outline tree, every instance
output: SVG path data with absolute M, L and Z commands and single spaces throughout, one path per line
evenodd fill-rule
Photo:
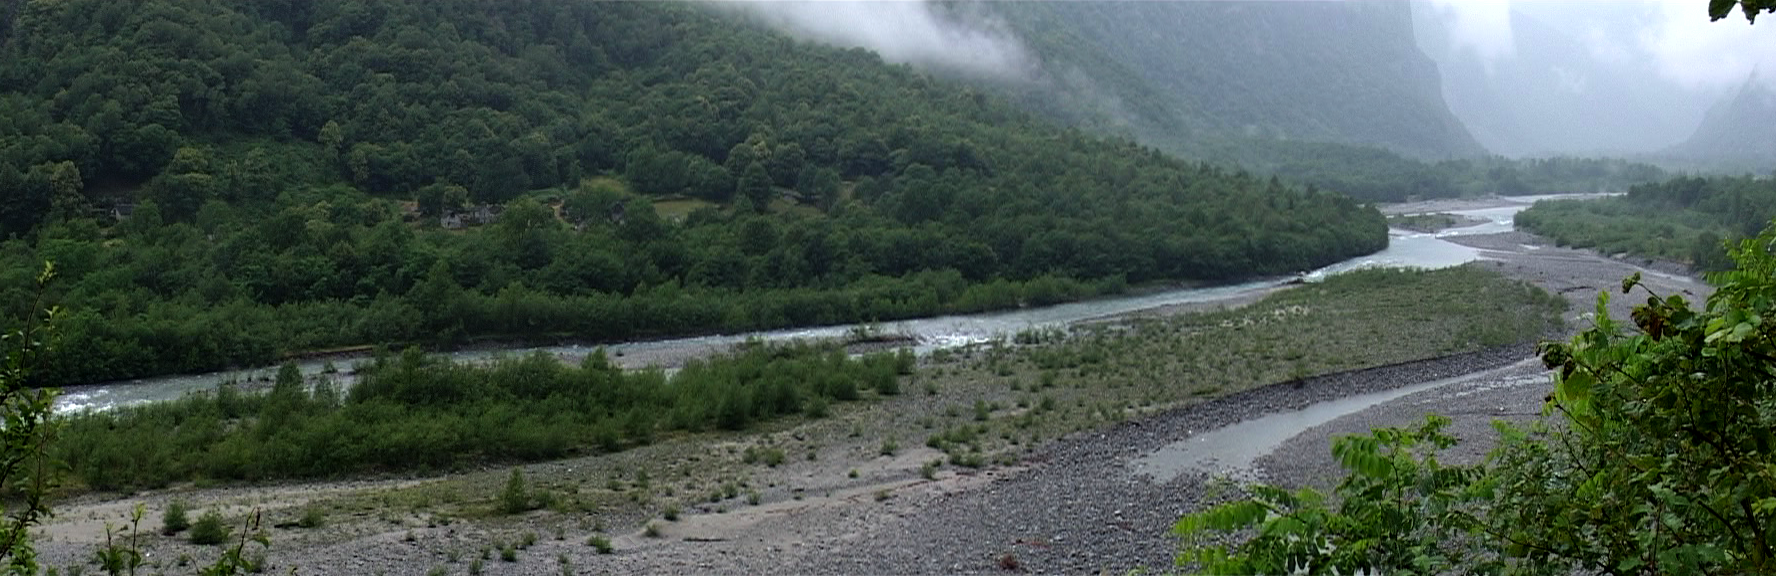
M 1621 283 L 1624 295 L 1640 289 L 1650 294 L 1631 314 L 1636 331 L 1623 330 L 1607 312 L 1608 294 L 1599 295 L 1596 324 L 1567 343 L 1544 345 L 1542 359 L 1555 372 L 1549 408 L 1562 426 L 1520 429 L 1500 424 L 1502 443 L 1486 463 L 1463 467 L 1439 467 L 1434 450 L 1452 445 L 1437 417 L 1417 430 L 1384 429 L 1335 441 L 1334 453 L 1350 473 L 1337 488 L 1336 508 L 1311 489 L 1292 493 L 1264 486 L 1250 488 L 1252 497 L 1183 517 L 1174 529 L 1186 542 L 1178 561 L 1214 573 L 1331 572 L 1549 574 L 1776 574 L 1776 386 L 1776 224 L 1742 242 L 1729 253 L 1737 268 L 1709 275 L 1718 288 L 1699 312 L 1678 296 L 1652 295 L 1636 274 Z M 1257 535 L 1229 548 L 1213 537 L 1255 527 Z
M 51 168 L 50 182 L 52 211 L 66 218 L 83 216 L 87 203 L 83 193 L 84 185 L 78 168 L 72 161 L 64 161 L 56 164 Z
M 830 168 L 820 168 L 811 164 L 804 168 L 797 180 L 796 190 L 801 194 L 803 201 L 814 205 L 826 210 L 830 209 L 839 196 L 841 183 L 838 172 Z
M 532 510 L 532 499 L 521 471 L 518 467 L 513 469 L 500 496 L 500 510 L 507 514 L 516 514 Z
M 773 194 L 771 177 L 765 166 L 759 162 L 752 162 L 746 169 L 738 181 L 736 189 L 736 196 L 747 199 L 758 212 L 763 213 L 768 211 L 771 198 Z
M 754 135 L 745 142 L 740 143 L 731 148 L 723 165 L 735 179 L 744 175 L 745 170 L 753 163 L 768 160 L 770 156 L 768 149 L 759 135 Z
M 547 265 L 553 251 L 551 234 L 561 226 L 552 209 L 526 197 L 508 203 L 491 231 L 502 243 L 507 255 L 525 269 L 534 269 Z
M 735 179 L 725 168 L 701 156 L 692 155 L 687 157 L 685 169 L 689 194 L 717 203 L 726 202 L 731 196 L 736 188 Z
M 345 139 L 343 130 L 336 120 L 328 120 L 321 128 L 317 137 L 318 141 L 329 156 L 333 158 L 339 158 L 344 151 L 343 147 Z
M 436 217 L 442 215 L 444 200 L 444 192 L 442 183 L 434 183 L 418 190 L 416 196 L 416 204 L 418 212 L 423 216 Z
M 8 502 L 11 509 L 0 523 L 0 556 L 14 573 L 35 574 L 37 570 L 35 552 L 29 537 L 29 530 L 50 513 L 47 499 L 55 480 L 46 449 L 56 426 L 50 418 L 56 391 L 37 387 L 35 370 L 53 334 L 50 329 L 60 312 L 56 307 L 44 307 L 43 291 L 55 274 L 53 264 L 46 264 L 37 277 L 38 295 L 31 307 L 31 317 L 25 326 L 0 334 L 0 384 L 0 415 L 6 424 L 0 432 L 0 490 L 23 495 L 18 502 Z
M 1718 21 L 1730 15 L 1735 6 L 1739 7 L 1748 22 L 1755 22 L 1755 18 L 1761 13 L 1776 12 L 1776 0 L 1709 0 L 1709 13 L 1712 21 Z
M 798 176 L 806 164 L 806 154 L 802 147 L 794 142 L 778 145 L 771 155 L 767 167 L 773 181 L 779 186 L 788 187 L 796 185 Z

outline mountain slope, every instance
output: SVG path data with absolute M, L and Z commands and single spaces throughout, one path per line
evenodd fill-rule
M 1126 142 L 1103 141 L 1051 125 L 996 98 L 883 61 L 870 52 L 813 46 L 685 4 L 572 1 L 0 0 L 8 35 L 0 46 L 0 239 L 1 323 L 23 316 L 43 260 L 58 262 L 50 298 L 75 312 L 57 324 L 65 343 L 50 378 L 65 384 L 257 363 L 308 350 L 377 343 L 454 343 L 481 338 L 597 340 L 875 320 L 1047 303 L 1119 289 L 1131 282 L 1234 278 L 1296 271 L 1385 247 L 1385 225 L 1377 212 L 1345 198 L 1180 161 Z M 495 216 L 497 223 L 456 229 L 439 225 Z
M 1044 83 L 1024 90 L 1024 100 L 1046 109 L 1074 110 L 1076 115 L 1109 117 L 1146 141 L 1172 143 L 1171 148 L 1189 149 L 1192 140 L 1231 137 L 1330 142 L 1379 146 L 1420 158 L 1471 156 L 1485 152 L 1444 104 L 1436 66 L 1415 46 L 1410 9 L 1401 3 L 1312 2 L 1035 2 L 993 4 L 1043 61 Z
M 1761 172 L 1767 170 L 1771 162 L 1776 161 L 1776 133 L 1770 129 L 1776 125 L 1776 92 L 1767 87 L 1754 75 L 1737 90 L 1710 109 L 1694 133 L 1687 140 L 1670 150 L 1669 154 L 1680 158 L 1743 166 Z

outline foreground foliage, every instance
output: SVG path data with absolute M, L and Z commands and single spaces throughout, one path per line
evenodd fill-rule
M 35 551 L 30 539 L 30 529 L 51 514 L 47 497 L 56 480 L 55 469 L 49 457 L 49 448 L 56 431 L 51 416 L 56 390 L 39 388 L 41 376 L 37 371 L 54 332 L 49 329 L 61 310 L 46 305 L 42 292 L 56 273 L 53 265 L 45 265 L 34 279 L 39 292 L 28 300 L 30 317 L 24 327 L 0 333 L 0 498 L 4 498 L 4 518 L 0 518 L 0 559 L 12 572 L 31 574 L 37 570 Z
M 575 367 L 542 353 L 480 365 L 458 363 L 412 351 L 378 358 L 361 370 L 360 381 L 342 396 L 326 380 L 306 391 L 300 371 L 287 364 L 267 394 L 242 393 L 231 386 L 171 402 L 70 416 L 54 452 L 89 489 L 151 487 L 200 478 L 234 480 L 331 476 L 378 471 L 447 469 L 488 462 L 543 460 L 589 451 L 613 451 L 652 440 L 659 433 L 681 430 L 742 429 L 754 423 L 791 414 L 824 412 L 828 403 L 858 400 L 867 391 L 898 393 L 897 378 L 913 369 L 911 354 L 879 354 L 853 359 L 837 346 L 796 344 L 780 346 L 755 345 L 727 357 L 691 362 L 670 378 L 658 371 L 626 372 L 595 353 Z
M 1352 573 L 1357 570 L 1395 574 L 1469 573 L 1484 574 L 1766 574 L 1776 570 L 1776 341 L 1776 225 L 1730 251 L 1737 268 L 1709 276 L 1718 289 L 1697 312 L 1682 297 L 1651 295 L 1631 313 L 1635 330 L 1627 330 L 1609 317 L 1601 294 L 1595 326 L 1564 343 L 1545 346 L 1542 359 L 1555 371 L 1549 408 L 1554 424 L 1523 429 L 1499 424 L 1502 443 L 1484 464 L 1442 467 L 1434 452 L 1454 441 L 1439 431 L 1444 420 L 1436 416 L 1414 430 L 1385 429 L 1335 440 L 1334 453 L 1349 473 L 1330 500 L 1310 490 L 1290 492 L 1263 486 L 1252 488 L 1252 497 L 1182 518 L 1175 529 L 1186 541 L 1179 562 L 1210 573 Z M 1622 282 L 1623 293 L 1645 288 L 1636 275 Z M 1231 532 L 1249 536 L 1228 547 L 1219 538 Z

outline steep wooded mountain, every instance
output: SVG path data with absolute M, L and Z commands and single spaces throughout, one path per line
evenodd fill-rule
M 1697 160 L 1729 170 L 1739 169 L 1767 173 L 1772 163 L 1776 161 L 1776 124 L 1776 92 L 1754 75 L 1738 89 L 1711 108 L 1696 131 L 1687 140 L 1670 150 L 1668 154 L 1682 159 Z
M 1566 158 L 1510 159 L 1482 155 L 1441 103 L 1436 71 L 1415 45 L 1411 10 L 1402 4 L 1222 2 L 1133 2 L 1007 3 L 935 2 L 720 3 L 729 12 L 818 42 L 869 48 L 956 82 L 1008 98 L 1035 114 L 1090 132 L 1131 138 L 1166 152 L 1373 201 L 1470 195 L 1623 190 L 1661 172 L 1655 167 L 1620 162 Z
M 1041 59 L 1042 79 L 1021 90 L 1020 100 L 1033 107 L 1086 124 L 1122 128 L 1146 142 L 1194 156 L 1215 139 L 1240 138 L 1342 143 L 1383 147 L 1412 157 L 1435 159 L 1475 156 L 1486 152 L 1444 105 L 1437 67 L 1415 44 L 1411 11 L 1405 3 L 1327 2 L 1022 2 L 991 5 Z
M 1385 247 L 1385 222 L 1347 197 L 1181 161 L 1126 141 L 1106 141 L 1061 128 L 993 97 L 859 51 L 811 45 L 687 4 L 544 0 L 482 1 L 0 0 L 0 239 L 0 299 L 9 322 L 27 315 L 43 260 L 58 264 L 48 298 L 74 311 L 56 324 L 63 343 L 46 379 L 80 382 L 263 363 L 294 352 L 362 344 L 556 338 L 599 340 L 883 319 L 1039 304 L 1117 290 L 1129 283 L 1235 278 L 1297 271 Z

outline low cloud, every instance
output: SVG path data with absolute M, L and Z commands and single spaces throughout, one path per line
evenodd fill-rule
M 979 18 L 965 19 L 954 11 L 942 10 L 931 1 L 762 1 L 720 0 L 716 5 L 748 14 L 773 27 L 802 38 L 845 47 L 860 47 L 874 51 L 887 61 L 948 69 L 965 73 L 1002 79 L 1021 79 L 1029 77 L 1035 66 L 1029 51 L 1006 27 L 995 21 Z
M 1635 57 L 1631 50 L 1630 45 L 1598 25 L 1593 24 L 1586 30 L 1583 41 L 1588 53 L 1596 60 L 1609 64 L 1619 66 L 1625 66 L 1631 64 Z
M 1501 59 L 1515 55 L 1515 42 L 1511 21 L 1511 4 L 1505 1 L 1493 0 L 1480 1 L 1470 0 L 1431 0 L 1430 4 L 1439 18 L 1446 22 L 1454 49 L 1472 51 L 1487 66 Z
M 1538 22 L 1575 37 L 1593 61 L 1611 66 L 1652 70 L 1660 81 L 1672 83 L 1692 92 L 1710 93 L 1738 86 L 1754 73 L 1771 87 L 1776 89 L 1776 24 L 1749 25 L 1737 12 L 1722 21 L 1709 21 L 1705 3 L 1698 0 L 1622 0 L 1607 2 L 1560 0 L 1428 0 L 1430 12 L 1449 33 L 1450 50 L 1473 53 L 1490 71 L 1495 63 L 1517 57 L 1512 18 L 1513 11 L 1529 15 Z
M 1752 26 L 1736 13 L 1720 21 L 1710 22 L 1702 2 L 1659 2 L 1659 17 L 1640 34 L 1639 43 L 1664 78 L 1694 90 L 1714 90 L 1737 87 L 1756 71 L 1766 87 L 1776 89 L 1776 26 L 1768 22 Z

